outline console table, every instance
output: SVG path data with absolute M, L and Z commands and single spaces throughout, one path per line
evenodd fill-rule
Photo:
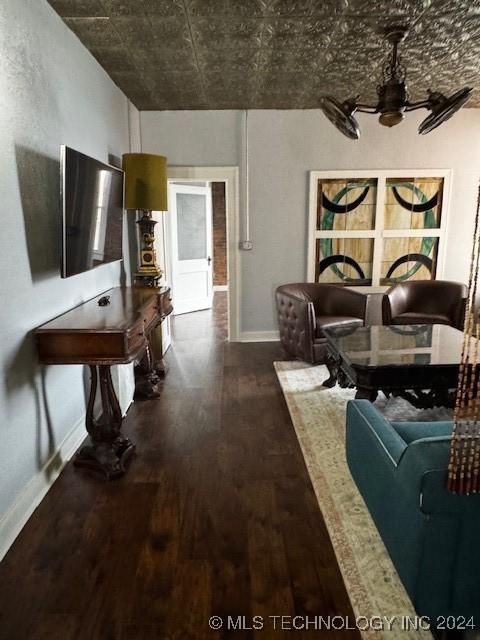
M 153 343 L 156 329 L 167 315 L 173 311 L 169 288 L 119 287 L 105 292 L 67 312 L 36 329 L 35 334 L 40 362 L 44 364 L 80 364 L 89 366 L 91 374 L 90 390 L 86 415 L 86 427 L 89 437 L 86 443 L 77 453 L 74 460 L 75 466 L 92 468 L 103 471 L 110 480 L 124 474 L 126 462 L 134 452 L 134 444 L 120 433 L 122 421 L 120 406 L 112 383 L 111 365 L 138 362 L 136 387 L 149 397 L 155 396 L 158 373 L 162 371 L 161 355 L 156 361 Z M 98 419 L 93 415 L 98 383 L 100 387 L 102 414 Z

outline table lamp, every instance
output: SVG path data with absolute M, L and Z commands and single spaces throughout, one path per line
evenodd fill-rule
M 140 263 L 137 271 L 134 275 L 137 282 L 144 286 L 157 287 L 163 271 L 157 266 L 154 244 L 154 229 L 156 222 L 152 217 L 152 211 L 159 211 L 163 212 L 168 210 L 167 195 L 167 160 L 165 156 L 141 153 L 129 153 L 123 155 L 123 169 L 125 173 L 125 209 L 142 210 L 143 216 L 137 221 L 143 242 L 140 252 Z

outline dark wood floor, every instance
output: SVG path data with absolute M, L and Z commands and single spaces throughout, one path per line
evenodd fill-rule
M 73 639 L 130 640 L 228 638 L 318 638 L 318 632 L 273 631 L 271 616 L 353 615 L 271 361 L 282 357 L 277 343 L 231 344 L 226 341 L 225 296 L 218 296 L 214 310 L 176 317 L 174 321 L 174 343 L 168 357 L 169 371 L 159 400 L 134 403 L 128 414 L 124 429 L 137 444 L 137 454 L 124 478 L 111 483 L 68 465 L 17 540 L 0 567 L 0 636 L 1 640 Z M 208 621 L 211 616 L 244 616 L 248 626 L 253 615 L 265 616 L 264 631 L 210 631 Z M 357 632 L 345 632 L 339 636 L 357 638 Z

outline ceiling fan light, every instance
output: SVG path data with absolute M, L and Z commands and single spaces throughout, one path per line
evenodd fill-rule
M 431 114 L 424 120 L 421 123 L 418 130 L 420 134 L 424 135 L 430 132 L 452 117 L 469 99 L 473 91 L 471 87 L 465 87 L 451 96 L 447 98 L 438 92 L 429 94 Z
M 380 124 L 389 128 L 394 126 L 400 123 L 404 118 L 404 113 L 400 111 L 390 111 L 388 112 L 384 112 L 380 114 L 379 119 Z
M 398 125 L 404 118 L 404 113 L 423 108 L 430 110 L 429 116 L 422 121 L 418 129 L 419 134 L 427 134 L 453 116 L 469 99 L 473 91 L 471 87 L 465 87 L 448 97 L 438 91 L 428 90 L 428 95 L 426 99 L 415 102 L 410 102 L 405 82 L 406 76 L 406 70 L 397 51 L 399 43 L 404 40 L 408 32 L 406 27 L 400 25 L 396 27 L 390 27 L 386 29 L 385 36 L 392 46 L 392 52 L 382 69 L 382 83 L 377 86 L 378 101 L 376 105 L 364 104 L 359 101 L 359 96 L 341 102 L 330 96 L 323 96 L 320 102 L 320 106 L 326 116 L 342 134 L 352 139 L 358 139 L 360 135 L 360 129 L 354 116 L 356 112 L 379 114 L 379 123 L 389 128 Z M 422 0 L 427 7 L 432 0 Z
M 342 134 L 351 139 L 359 139 L 360 135 L 360 130 L 357 122 L 353 115 L 356 108 L 354 99 L 347 100 L 341 103 L 331 96 L 323 96 L 320 101 L 320 107 L 325 115 L 330 121 Z

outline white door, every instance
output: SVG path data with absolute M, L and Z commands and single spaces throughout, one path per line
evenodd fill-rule
M 171 278 L 174 313 L 176 315 L 212 307 L 213 293 L 212 237 L 212 215 L 211 192 L 210 187 L 189 186 L 169 184 L 169 219 L 170 225 L 172 278 Z

